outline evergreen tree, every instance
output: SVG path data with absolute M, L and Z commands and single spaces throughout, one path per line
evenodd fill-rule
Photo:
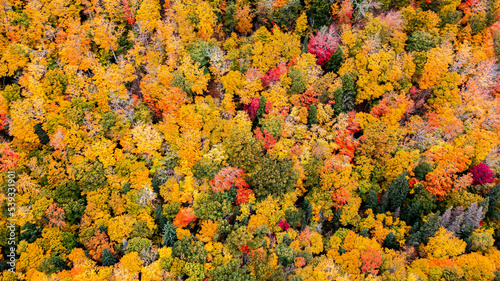
M 390 249 L 397 249 L 399 246 L 395 235 L 391 230 L 386 236 L 386 237 L 383 242 L 383 246 Z
M 401 219 L 405 221 L 407 225 L 413 225 L 418 219 L 420 215 L 420 205 L 421 205 L 420 201 L 415 201 L 409 206 L 403 209 L 403 211 L 401 215 Z
M 266 98 L 263 94 L 260 98 L 260 104 L 258 109 L 257 110 L 256 115 L 253 121 L 252 128 L 253 129 L 254 129 L 259 125 L 259 121 L 263 118 L 263 114 L 265 113 L 266 102 Z
M 155 220 L 158 226 L 158 229 L 163 229 L 165 224 L 167 221 L 166 217 L 162 214 L 162 209 L 161 205 L 157 205 L 155 209 L 156 220 Z
M 496 271 L 494 272 L 495 276 L 495 277 L 493 281 L 500 281 L 500 271 Z
M 365 204 L 366 208 L 369 209 L 375 210 L 378 204 L 378 202 L 377 193 L 373 190 L 371 190 L 366 199 Z
M 170 222 L 166 222 L 163 229 L 163 245 L 169 247 L 173 246 L 176 241 L 177 241 L 176 229 L 177 227 Z
M 319 0 L 315 0 L 309 9 L 306 13 L 308 19 L 311 26 L 316 29 L 320 29 L 321 27 L 330 25 L 330 2 L 328 1 Z
M 58 254 L 52 254 L 52 255 L 42 260 L 37 270 L 41 271 L 48 275 L 52 275 L 51 274 L 67 268 L 66 261 L 63 257 L 62 259 Z
M 39 139 L 41 144 L 45 145 L 49 143 L 50 139 L 45 130 L 43 130 L 42 125 L 43 124 L 39 123 L 34 126 L 35 132 L 37 135 Z
M 103 248 L 101 262 L 103 266 L 112 266 L 116 263 L 116 259 L 113 255 L 107 248 Z
M 301 219 L 301 218 L 303 215 L 303 211 L 298 209 L 298 210 L 287 209 L 285 212 L 285 217 L 286 221 L 290 224 L 291 227 L 300 225 Z
M 341 78 L 343 85 L 343 87 L 336 90 L 334 94 L 335 98 L 335 102 L 334 109 L 337 115 L 338 113 L 351 111 L 354 107 L 355 103 L 357 94 L 356 87 L 354 79 L 353 74 L 349 73 L 344 74 Z
M 498 184 L 493 187 L 488 193 L 486 198 L 489 198 L 489 207 L 487 212 L 486 213 L 486 218 L 487 218 L 491 220 L 495 220 L 500 219 L 500 184 Z
M 312 217 L 312 210 L 313 212 L 312 205 L 308 200 L 304 200 L 302 207 L 304 212 L 304 216 L 302 220 L 302 227 L 303 229 L 308 225 L 310 220 Z
M 403 171 L 393 182 L 389 187 L 387 191 L 388 197 L 388 205 L 386 209 L 393 212 L 399 207 L 401 207 L 408 193 L 409 186 L 406 171 Z
M 422 242 L 427 243 L 429 237 L 433 236 L 438 230 L 440 225 L 439 222 L 439 210 L 438 212 L 429 217 L 426 223 L 422 225 L 422 227 L 420 230 L 423 239 Z
M 107 234 L 107 228 L 105 226 L 101 225 L 99 225 L 99 230 L 102 232 Z
M 440 225 L 439 218 L 440 220 L 440 215 L 439 211 L 434 214 L 430 216 L 424 224 L 420 227 L 418 221 L 410 231 L 412 234 L 408 240 L 407 244 L 417 246 L 421 243 L 427 243 L 429 237 L 433 236 L 439 229 Z
M 415 178 L 421 181 L 424 180 L 426 175 L 433 170 L 431 165 L 430 164 L 426 162 L 421 162 L 415 169 Z
M 338 45 L 335 51 L 329 59 L 327 63 L 325 64 L 324 68 L 326 72 L 332 72 L 336 73 L 340 68 L 344 60 L 343 51 L 341 47 L 339 46 Z
M 438 205 L 438 202 L 436 196 L 430 193 L 423 185 L 419 185 L 418 187 L 414 189 L 413 199 L 412 202 L 417 202 L 417 200 L 420 204 L 420 215 L 427 215 L 435 211 Z
M 315 105 L 314 104 L 309 107 L 308 117 L 308 121 L 307 122 L 309 126 L 319 123 L 317 121 L 317 109 Z
M 342 88 L 341 89 L 340 87 L 336 89 L 334 93 L 334 100 L 335 102 L 333 106 L 334 111 L 337 115 L 343 112 L 344 112 L 342 104 L 344 92 Z
M 367 228 L 363 228 L 359 233 L 359 235 L 365 237 L 365 238 L 369 238 L 370 237 L 369 232 Z
M 36 239 L 42 237 L 42 229 L 38 228 L 35 224 L 33 224 L 30 222 L 26 222 L 22 227 L 20 233 L 20 239 L 28 242 L 31 243 L 35 242 Z
M 129 182 L 126 182 L 123 186 L 120 192 L 121 194 L 125 194 L 129 191 L 130 191 L 131 188 L 129 187 L 131 186 Z
M 381 213 L 385 213 L 389 204 L 389 199 L 388 192 L 385 192 L 381 197 L 381 201 L 380 205 L 378 205 L 376 209 L 376 213 L 381 214 Z

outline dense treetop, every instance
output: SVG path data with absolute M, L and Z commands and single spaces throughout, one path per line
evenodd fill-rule
M 467 280 L 500 280 L 500 80 L 498 62 L 500 54 L 500 0 L 328 0 L 75 0 L 0 0 L 0 188 L 0 267 L 3 280 Z M 16 173 L 15 211 L 17 240 L 16 273 L 8 272 L 9 205 L 8 170 Z

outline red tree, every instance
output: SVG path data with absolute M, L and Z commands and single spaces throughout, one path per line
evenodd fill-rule
M 257 128 L 254 130 L 255 136 L 256 138 L 262 142 L 263 149 L 266 151 L 273 147 L 276 144 L 277 140 L 264 128 L 262 132 L 261 128 Z
M 314 35 L 310 39 L 308 45 L 308 52 L 316 55 L 317 59 L 317 63 L 322 66 L 326 64 L 337 48 L 339 40 L 338 36 L 337 36 L 334 28 L 330 27 L 328 31 L 323 30 L 319 31 Z
M 472 173 L 474 181 L 473 183 L 474 185 L 478 185 L 488 183 L 490 183 L 494 181 L 494 176 L 493 178 L 494 173 L 486 164 L 482 163 L 479 164 L 470 169 L 471 174 Z
M 45 212 L 46 217 L 49 219 L 49 224 L 51 227 L 55 227 L 62 228 L 66 226 L 65 219 L 65 213 L 64 209 L 57 207 L 57 203 L 52 203 L 47 209 Z
M 377 250 L 372 249 L 369 245 L 366 250 L 367 251 L 362 251 L 361 255 L 362 265 L 361 269 L 362 273 L 368 272 L 369 273 L 375 275 L 378 273 L 378 269 L 379 269 L 382 263 L 381 252 Z
M 230 167 L 226 167 L 221 170 L 210 182 L 210 184 L 214 193 L 221 191 L 225 191 L 230 189 L 234 185 L 239 188 L 248 187 L 248 185 L 243 178 L 244 176 L 244 171 L 236 168 Z

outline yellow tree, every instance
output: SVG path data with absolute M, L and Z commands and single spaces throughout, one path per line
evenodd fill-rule
M 212 6 L 208 2 L 204 1 L 196 1 L 195 8 L 195 13 L 198 18 L 199 22 L 197 25 L 198 32 L 198 36 L 203 40 L 207 40 L 211 38 L 214 32 L 214 29 L 216 25 L 215 18 L 216 20 L 216 14 L 215 16 Z
M 453 61 L 453 50 L 449 47 L 437 47 L 433 48 L 427 52 L 427 60 L 424 66 L 424 70 L 419 84 L 421 89 L 425 89 L 433 87 L 441 83 L 446 74 L 448 74 L 448 68 Z
M 250 7 L 250 5 L 247 5 L 249 4 L 238 7 L 235 13 L 235 21 L 237 21 L 236 30 L 242 34 L 246 34 L 252 31 L 252 26 L 253 28 L 252 22 L 253 16 L 254 16 Z
M 156 0 L 146 0 L 140 2 L 140 6 L 135 15 L 135 19 L 142 32 L 146 34 L 152 32 L 156 27 L 160 18 L 160 9 L 161 11 L 160 1 Z
M 25 144 L 38 144 L 40 141 L 38 137 L 35 133 L 35 124 L 44 122 L 44 107 L 45 101 L 41 98 L 30 98 L 16 101 L 12 103 L 10 115 L 12 120 L 12 136 L 13 136 L 21 141 Z
M 210 74 L 203 74 L 203 68 L 200 68 L 199 62 L 193 62 L 189 56 L 185 55 L 182 60 L 181 66 L 180 64 L 179 69 L 185 79 L 187 83 L 186 83 L 189 88 L 186 90 L 190 90 L 193 93 L 200 95 L 206 90 L 208 83 L 210 79 Z
M 432 237 L 429 238 L 427 245 L 423 246 L 423 250 L 429 258 L 434 259 L 448 258 L 460 255 L 465 252 L 466 244 L 464 241 L 454 236 L 452 232 L 446 230 L 445 228 L 441 227 L 437 233 Z

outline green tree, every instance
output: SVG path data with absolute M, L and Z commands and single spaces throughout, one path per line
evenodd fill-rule
M 52 275 L 51 274 L 67 268 L 66 260 L 62 257 L 57 254 L 52 254 L 51 256 L 44 258 L 37 269 L 38 270 L 48 275 Z
M 307 123 L 309 126 L 313 125 L 318 124 L 317 117 L 317 109 L 315 105 L 314 104 L 309 107 L 307 122 Z
M 420 224 L 418 223 L 415 224 L 410 231 L 412 233 L 407 243 L 411 245 L 417 246 L 421 243 L 427 243 L 429 238 L 435 234 L 439 230 L 440 224 L 439 220 L 440 216 L 439 217 L 440 211 L 430 216 L 424 224 L 419 228 Z M 419 230 L 413 230 L 417 228 Z
M 72 181 L 66 181 L 56 186 L 54 199 L 56 203 L 63 204 L 67 204 L 71 202 L 79 200 L 81 197 L 80 195 L 81 191 L 76 182 Z
M 399 243 L 397 241 L 396 237 L 392 231 L 386 235 L 386 237 L 383 242 L 383 246 L 387 248 L 393 249 L 397 249 L 399 247 Z
M 341 77 L 342 82 L 343 86 L 342 88 L 337 88 L 334 94 L 335 100 L 334 109 L 336 114 L 343 112 L 351 111 L 354 107 L 357 95 L 355 82 L 354 79 L 354 75 L 350 73 L 347 73 Z
M 409 51 L 418 51 L 416 52 L 424 51 L 428 51 L 436 46 L 438 42 L 437 38 L 431 34 L 427 32 L 422 30 L 418 30 L 418 31 L 413 32 L 409 38 L 408 37 L 408 42 L 406 48 Z
M 238 262 L 232 258 L 227 264 L 221 265 L 216 268 L 210 272 L 210 276 L 214 278 L 214 280 L 221 281 L 247 281 L 245 280 L 252 281 L 256 281 L 255 277 L 250 275 L 251 271 L 242 265 Z
M 14 101 L 21 99 L 20 90 L 20 89 L 19 85 L 15 84 L 11 84 L 13 85 L 7 85 L 2 93 L 8 104 L 12 103 Z
M 407 224 L 408 225 L 413 225 L 420 217 L 421 210 L 420 205 L 421 205 L 420 201 L 415 201 L 410 205 L 403 209 L 403 211 L 401 215 L 401 217 Z
M 253 119 L 252 130 L 256 128 L 259 124 L 259 121 L 263 118 L 263 114 L 265 113 L 266 102 L 266 98 L 263 94 L 260 98 L 260 102 L 259 107 L 257 110 L 255 118 Z
M 278 257 L 281 262 L 282 262 L 283 266 L 287 266 L 293 264 L 294 261 L 296 256 L 295 251 L 291 248 L 283 244 L 278 245 L 275 250 Z
M 430 172 L 433 170 L 431 165 L 427 162 L 421 162 L 415 169 L 415 178 L 417 178 L 419 180 L 425 180 L 425 176 Z
M 28 242 L 31 243 L 35 242 L 36 239 L 41 237 L 42 229 L 39 228 L 34 224 L 30 222 L 26 222 L 22 227 L 20 231 L 20 239 Z
M 204 264 L 207 253 L 206 249 L 204 247 L 204 243 L 195 237 L 191 236 L 192 237 L 185 237 L 175 242 L 172 248 L 172 256 L 188 262 Z
M 86 205 L 86 199 L 82 198 L 76 201 L 71 201 L 66 204 L 63 204 L 63 208 L 65 212 L 66 220 L 67 221 L 71 224 L 77 224 L 83 216 L 85 211 Z
M 378 197 L 377 193 L 373 190 L 371 190 L 366 199 L 365 204 L 366 208 L 369 209 L 375 210 L 378 204 Z
M 250 186 L 253 190 L 257 198 L 260 199 L 266 198 L 269 194 L 280 196 L 295 189 L 298 178 L 298 174 L 293 167 L 293 161 L 290 159 L 279 159 L 276 157 L 266 155 L 260 164 L 261 168 L 254 173 L 250 181 Z
M 492 188 L 491 189 L 487 195 L 487 198 L 489 198 L 489 207 L 485 217 L 491 220 L 496 220 L 500 219 L 500 184 L 499 184 L 497 185 L 496 185 Z
M 341 47 L 339 46 L 338 45 L 335 51 L 329 59 L 327 63 L 325 64 L 324 69 L 327 72 L 332 72 L 336 73 L 340 68 L 341 67 L 344 60 L 343 51 Z
M 35 132 L 37 135 L 41 144 L 45 145 L 49 143 L 50 139 L 45 130 L 42 129 L 42 125 L 43 124 L 39 123 L 34 126 Z
M 220 192 L 210 195 L 206 194 L 202 194 L 194 201 L 193 207 L 195 214 L 199 219 L 206 220 L 210 219 L 215 220 L 221 220 L 224 214 L 222 209 L 223 205 L 223 200 Z
M 140 253 L 143 249 L 147 248 L 146 249 L 152 244 L 150 240 L 146 238 L 139 237 L 135 237 L 133 238 L 128 240 L 127 245 L 126 254 L 130 253 L 131 252 L 138 252 Z
M 293 69 L 288 72 L 288 76 L 292 79 L 292 83 L 289 90 L 291 94 L 299 94 L 303 93 L 306 89 L 306 74 L 301 70 L 297 69 Z
M 393 182 L 389 187 L 387 191 L 388 196 L 387 196 L 389 200 L 387 205 L 386 210 L 391 211 L 395 211 L 399 207 L 401 207 L 408 193 L 409 186 L 406 171 L 403 171 Z
M 163 245 L 169 247 L 173 246 L 176 241 L 177 241 L 176 230 L 177 227 L 170 222 L 166 222 L 163 229 Z
M 106 248 L 103 248 L 102 256 L 101 261 L 102 265 L 105 266 L 112 266 L 116 263 L 116 259 L 112 253 Z
M 321 27 L 330 25 L 330 1 L 315 0 L 312 4 L 310 8 L 306 12 L 307 17 L 311 26 L 312 27 L 316 29 L 320 29 Z

